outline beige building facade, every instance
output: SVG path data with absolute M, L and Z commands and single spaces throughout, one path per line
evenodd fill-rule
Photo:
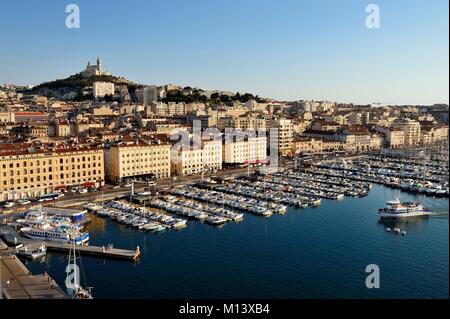
M 66 148 L 55 150 L 38 150 L 34 151 L 30 149 L 13 150 L 0 153 L 0 199 L 4 200 L 24 198 L 37 196 L 77 185 L 86 186 L 100 186 L 104 184 L 104 156 L 103 149 L 75 148 Z
M 170 144 L 148 144 L 141 142 L 138 143 L 134 142 L 125 143 L 123 142 L 116 145 L 113 145 L 105 151 L 105 155 L 106 175 L 108 180 L 117 183 L 122 181 L 126 178 L 130 179 L 139 176 L 144 177 L 167 178 L 171 176 L 170 167 Z
M 195 147 L 190 145 L 184 146 L 174 146 L 172 150 L 171 157 L 172 174 L 182 176 L 196 174 L 216 170 L 220 170 L 222 167 L 222 143 L 221 139 L 216 140 L 212 139 L 212 140 L 201 140 L 201 146 Z
M 223 148 L 223 162 L 228 164 L 232 164 L 236 163 L 243 164 L 251 163 L 264 162 L 267 160 L 267 139 L 264 135 L 263 137 L 249 137 L 245 139 L 225 141 Z
M 270 131 L 274 130 L 278 134 L 277 140 L 279 153 L 282 155 L 286 155 L 292 153 L 293 131 L 293 125 L 291 119 L 279 118 L 281 119 L 276 119 L 270 122 Z M 271 133 L 270 135 L 272 135 L 272 131 Z

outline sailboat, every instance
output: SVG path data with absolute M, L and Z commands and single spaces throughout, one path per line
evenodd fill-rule
M 67 295 L 68 295 L 70 299 L 93 299 L 92 292 L 91 294 L 92 287 L 83 288 L 80 283 L 80 270 L 77 264 L 77 259 L 79 259 L 76 254 L 76 244 L 74 240 L 72 246 L 69 252 L 68 264 L 65 271 L 66 273 L 66 277 L 65 282 Z

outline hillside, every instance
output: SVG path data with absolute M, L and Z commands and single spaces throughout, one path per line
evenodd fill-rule
M 41 83 L 31 89 L 30 93 L 42 95 L 49 97 L 54 97 L 69 100 L 85 100 L 92 99 L 92 94 L 86 94 L 86 89 L 91 88 L 94 82 L 99 81 L 111 82 L 118 86 L 126 86 L 131 92 L 141 85 L 132 82 L 122 77 L 118 77 L 111 75 L 93 75 L 89 77 L 82 77 L 81 74 L 76 74 L 64 79 L 60 79 L 53 81 Z

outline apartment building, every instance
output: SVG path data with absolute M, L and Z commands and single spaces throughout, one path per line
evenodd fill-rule
M 431 122 L 420 122 L 421 126 L 421 143 L 424 144 L 432 144 L 441 141 L 448 140 L 448 134 L 449 128 L 447 125 L 443 124 L 439 124 Z
M 67 146 L 56 148 L 49 148 L 43 147 L 36 149 L 29 145 L 24 144 L 20 145 L 8 145 L 4 144 L 1 148 L 0 153 L 0 199 L 4 200 L 31 197 L 37 196 L 76 185 L 89 186 L 101 186 L 104 182 L 104 156 L 103 149 L 92 148 L 80 146 L 80 147 Z
M 327 151 L 331 151 L 346 150 L 347 146 L 344 142 L 335 140 L 320 139 L 312 138 L 299 138 L 294 140 L 293 145 L 296 154 L 304 152 L 313 153 L 319 153 Z
M 338 123 L 333 121 L 331 122 L 329 122 L 321 120 L 322 121 L 318 121 L 314 122 L 311 128 L 313 129 L 311 130 L 322 131 L 333 132 L 337 132 L 341 127 L 342 126 Z
M 264 117 L 249 115 L 234 117 L 222 117 L 217 120 L 217 127 L 222 130 L 229 128 L 237 129 L 242 130 L 248 130 L 263 131 L 267 130 L 266 120 Z
M 405 136 L 403 131 L 401 130 L 395 130 L 395 129 L 382 126 L 375 126 L 375 131 L 379 133 L 383 136 L 383 142 L 384 146 L 391 148 L 396 148 L 401 147 L 404 145 L 405 141 Z
M 120 142 L 110 146 L 105 152 L 105 158 L 106 176 L 108 180 L 114 183 L 122 182 L 125 179 L 129 179 L 136 177 L 166 178 L 171 176 L 170 167 L 170 144 L 159 142 L 129 141 L 127 142 Z
M 223 148 L 223 162 L 229 164 L 241 164 L 252 163 L 265 162 L 267 159 L 267 139 L 265 135 L 260 137 L 256 136 L 242 136 L 242 139 L 237 136 L 234 138 L 229 138 L 225 137 L 225 142 Z
M 292 153 L 293 129 L 293 125 L 291 119 L 280 118 L 279 119 L 275 119 L 270 122 L 270 129 L 271 131 L 275 129 L 277 132 L 277 140 L 279 153 L 282 155 L 286 155 Z
M 182 176 L 196 174 L 209 171 L 218 170 L 222 168 L 222 143 L 221 139 L 217 140 L 211 139 L 202 140 L 199 146 L 190 145 L 182 145 L 173 147 L 171 155 L 172 174 Z
M 404 132 L 404 144 L 408 146 L 416 145 L 420 143 L 420 134 L 421 132 L 420 127 L 420 123 L 417 121 L 407 118 L 403 119 L 395 120 L 392 126 L 393 128 Z
M 184 116 L 186 113 L 186 107 L 185 103 L 181 102 L 178 103 L 174 102 L 165 103 L 159 102 L 158 103 L 154 102 L 149 104 L 149 107 L 147 107 L 147 114 L 150 115 L 150 113 L 159 116 Z

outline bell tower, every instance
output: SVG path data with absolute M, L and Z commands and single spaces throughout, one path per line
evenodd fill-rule
M 101 60 L 99 56 L 97 58 L 97 71 L 98 75 L 102 75 L 101 64 Z

